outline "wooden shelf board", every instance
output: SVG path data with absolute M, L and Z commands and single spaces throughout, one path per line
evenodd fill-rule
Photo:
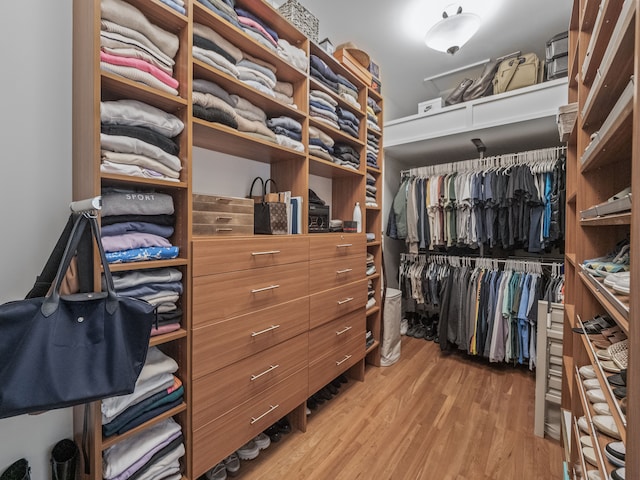
M 381 241 L 373 241 L 371 242 L 367 242 L 367 247 L 372 246 L 379 246 L 381 245 Z
M 382 172 L 383 171 L 379 168 L 377 168 L 367 165 L 367 172 L 370 172 L 376 174 L 381 174 Z
M 369 280 L 374 280 L 380 278 L 380 273 L 378 272 L 371 275 L 365 277 Z
M 268 113 L 270 117 L 281 116 L 286 116 L 291 117 L 301 122 L 306 118 L 306 111 L 303 111 L 281 102 L 270 96 L 254 88 L 239 81 L 235 78 L 222 71 L 218 70 L 204 62 L 194 58 L 193 61 L 193 75 L 194 79 L 202 79 L 211 81 L 217 84 L 230 94 L 235 94 L 247 100 L 257 107 Z
M 221 124 L 210 122 L 193 117 L 193 142 L 194 146 L 265 163 L 275 163 L 281 161 L 304 161 L 305 154 L 250 135 Z
M 569 88 L 577 88 L 578 86 L 577 78 L 578 74 L 578 61 L 579 41 L 577 41 L 574 52 L 569 56 L 574 60 L 570 63 L 569 68 L 568 76 L 569 82 Z M 575 132 L 575 126 L 573 130 Z
M 580 26 L 580 30 L 583 32 L 589 32 L 593 26 L 599 9 L 600 1 L 598 0 L 585 0 L 584 4 L 584 8 L 582 12 L 582 18 Z M 580 14 L 579 9 L 576 13 Z M 572 24 L 574 19 L 572 15 Z
M 338 103 L 341 108 L 345 108 L 354 114 L 358 118 L 363 122 L 366 118 L 366 112 L 362 108 L 360 109 L 345 100 L 330 89 L 321 82 L 315 78 L 310 76 L 309 78 L 310 86 L 310 90 L 319 90 L 333 98 Z
M 587 105 L 582 118 L 582 128 L 586 130 L 588 126 L 592 124 L 597 125 L 601 123 L 613 106 L 628 83 L 634 69 L 634 51 L 635 15 L 626 15 L 623 33 L 619 39 L 614 39 L 607 47 L 615 51 L 609 64 L 599 66 L 602 78 L 594 80 L 591 90 L 594 91 L 592 98 L 590 93 L 586 100 Z
M 309 174 L 315 175 L 327 178 L 336 178 L 354 176 L 363 175 L 363 173 L 334 163 L 314 156 L 310 153 L 309 158 Z
M 375 136 L 380 137 L 382 136 L 382 132 L 374 129 L 370 127 L 367 127 L 367 132 L 370 133 L 374 134 Z
M 383 97 L 382 97 L 381 93 L 380 93 L 376 91 L 371 88 L 368 88 L 367 91 L 368 95 L 372 98 L 379 104 L 379 102 L 383 101 Z
M 101 77 L 102 100 L 127 99 L 133 98 L 171 113 L 175 113 L 186 108 L 188 103 L 186 99 L 179 96 L 175 96 L 123 77 L 102 70 Z
M 629 336 L 629 331 L 628 310 L 626 316 L 622 313 L 613 301 L 607 296 L 608 295 L 607 287 L 602 284 L 598 286 L 594 285 L 585 272 L 580 272 L 579 276 L 586 287 L 599 302 L 616 323 L 620 326 L 627 336 Z
M 376 340 L 374 340 L 374 342 L 370 347 L 366 349 L 365 354 L 366 355 L 376 350 L 380 345 L 380 341 Z
M 356 86 L 358 91 L 369 86 L 361 79 L 354 74 L 341 63 L 334 56 L 327 53 L 324 49 L 314 42 L 310 42 L 310 52 L 323 60 L 336 74 L 340 74 L 347 78 L 352 83 Z M 366 110 L 366 105 L 364 107 Z
M 160 260 L 155 260 L 139 262 L 126 263 L 110 264 L 108 269 L 112 272 L 118 272 L 134 270 L 151 269 L 169 267 L 176 267 L 188 265 L 188 259 L 182 258 L 176 258 L 178 259 Z
M 186 182 L 175 182 L 164 180 L 129 176 L 125 175 L 112 174 L 106 173 L 101 173 L 101 179 L 116 183 L 129 184 L 133 183 L 138 185 L 159 186 L 165 188 L 171 188 L 185 189 L 189 187 Z
M 576 254 L 574 253 L 566 253 L 565 256 L 566 258 L 569 262 L 571 264 L 574 266 L 576 265 Z
M 627 225 L 631 225 L 631 212 L 627 212 L 625 213 L 615 214 L 609 215 L 593 218 L 580 220 L 580 224 L 583 226 L 608 226 Z
M 594 47 L 590 55 L 585 68 L 582 73 L 582 82 L 587 85 L 590 85 L 594 78 L 597 70 L 601 63 L 604 54 L 611 38 L 611 35 L 615 27 L 620 11 L 620 3 L 616 0 L 604 0 L 602 3 L 602 16 L 596 30 L 592 31 L 592 38 L 595 37 Z M 589 8 L 589 12 L 593 11 L 593 8 Z M 592 21 L 590 27 L 594 27 Z M 583 26 L 585 24 L 583 16 Z
M 186 402 L 181 404 L 155 417 L 149 421 L 144 423 L 121 435 L 115 435 L 108 437 L 103 437 L 102 444 L 102 450 L 105 450 L 121 441 L 134 435 L 146 429 L 150 426 L 158 423 L 168 418 L 187 410 Z
M 580 169 L 581 173 L 591 171 L 606 165 L 610 165 L 629 158 L 631 154 L 631 150 L 633 123 L 633 101 L 629 101 L 624 107 L 620 114 L 614 120 L 606 131 L 599 131 L 600 138 L 596 147 L 581 157 L 581 164 Z
M 373 315 L 377 313 L 381 310 L 379 306 L 375 306 L 371 308 L 367 310 L 366 311 L 366 316 L 368 317 Z
M 179 330 L 165 334 L 150 337 L 149 345 L 152 346 L 158 345 L 170 342 L 179 339 L 185 338 L 187 335 L 187 331 L 181 328 Z
M 368 211 L 380 211 L 381 209 L 381 207 L 376 207 L 366 206 L 365 204 L 365 209 Z
M 577 192 L 575 191 L 571 191 L 573 192 L 568 193 L 567 200 L 568 203 L 572 203 L 575 204 L 577 196 Z
M 576 322 L 575 317 L 575 306 L 571 304 L 565 304 L 564 307 L 565 316 L 569 324 L 572 328 L 575 327 Z

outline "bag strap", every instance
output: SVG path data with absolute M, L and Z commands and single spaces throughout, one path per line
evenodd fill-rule
M 69 241 L 74 224 L 77 219 L 75 214 L 71 214 L 52 252 L 46 262 L 40 274 L 36 278 L 36 280 L 32 288 L 25 297 L 26 299 L 42 297 L 46 296 L 56 275 L 57 269 L 61 262 L 65 251 L 65 247 Z M 90 242 L 90 237 L 85 233 L 78 246 L 78 252 L 77 250 L 80 291 L 87 291 L 91 289 L 93 261 L 91 253 Z
M 514 77 L 516 72 L 519 65 L 525 61 L 524 57 L 519 56 L 514 59 L 509 60 L 509 69 L 507 72 L 508 79 L 504 87 L 505 91 L 506 91 Z
M 265 188 L 265 183 L 261 177 L 255 177 L 253 181 L 250 188 L 249 198 L 253 198 L 253 189 L 255 184 L 259 179 L 262 186 L 262 200 L 264 203 L 264 198 L 266 193 Z
M 60 298 L 60 288 L 62 281 L 80 241 L 88 222 L 93 239 L 96 241 L 101 261 L 103 268 L 108 297 L 106 304 L 106 309 L 109 314 L 113 314 L 117 306 L 117 298 L 112 278 L 102 243 L 99 234 L 99 230 L 95 215 L 85 213 L 79 216 L 74 224 L 72 231 L 56 275 L 51 293 L 46 297 L 41 307 L 41 312 L 44 317 L 49 317 L 57 310 Z
M 276 182 L 272 178 L 268 178 L 264 183 L 264 194 L 266 195 L 267 192 L 266 191 L 270 182 L 273 186 L 273 189 L 269 191 L 272 193 L 278 192 L 278 190 Z

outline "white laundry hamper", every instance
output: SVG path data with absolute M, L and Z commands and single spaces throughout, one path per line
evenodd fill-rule
M 381 350 L 381 366 L 391 366 L 399 360 L 401 351 L 401 335 L 400 331 L 401 315 L 401 291 L 393 288 L 387 288 L 383 313 L 383 330 Z

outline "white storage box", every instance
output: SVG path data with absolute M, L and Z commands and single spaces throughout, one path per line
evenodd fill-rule
M 444 105 L 444 99 L 441 97 L 421 102 L 418 105 L 418 115 L 430 114 L 435 111 L 440 110 Z

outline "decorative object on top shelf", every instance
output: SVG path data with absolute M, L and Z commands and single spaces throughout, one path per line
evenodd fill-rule
M 355 46 L 352 42 L 347 42 L 337 46 L 334 56 L 337 59 L 349 70 L 356 76 L 369 86 L 371 84 L 373 77 L 369 70 L 370 58 L 368 54 Z
M 319 42 L 320 47 L 324 49 L 329 55 L 333 55 L 335 51 L 335 47 L 331 42 L 329 38 L 324 38 L 323 40 Z
M 453 55 L 473 37 L 480 27 L 480 17 L 473 13 L 463 12 L 462 8 L 460 5 L 455 12 L 450 8 L 455 5 L 450 5 L 442 14 L 442 19 L 428 30 L 425 37 L 425 42 L 428 47 L 441 52 L 445 52 Z
M 314 42 L 318 42 L 319 21 L 313 14 L 296 0 L 287 0 L 284 4 L 279 7 L 278 10 L 283 17 L 289 21 Z
M 369 70 L 372 74 L 374 78 L 379 79 L 380 77 L 380 72 L 379 65 L 373 61 L 371 59 L 369 65 Z

